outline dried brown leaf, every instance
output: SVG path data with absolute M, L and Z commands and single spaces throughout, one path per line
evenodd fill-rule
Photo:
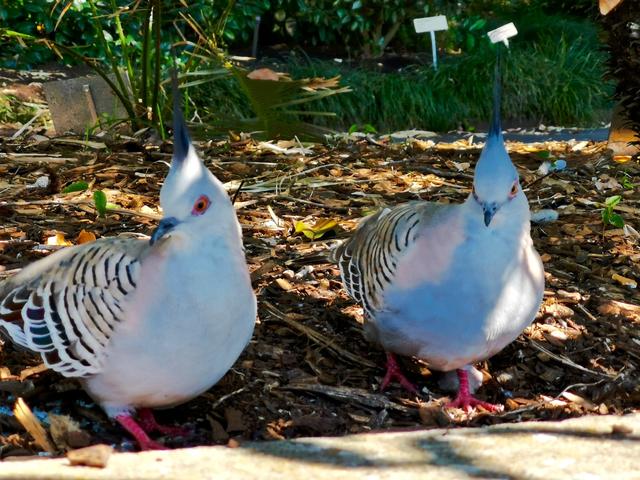
M 16 418 L 19 422 L 32 437 L 40 449 L 54 454 L 55 450 L 48 437 L 47 432 L 22 398 L 18 398 L 14 406 L 13 412 Z

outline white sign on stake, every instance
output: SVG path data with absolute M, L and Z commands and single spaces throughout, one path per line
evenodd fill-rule
M 509 47 L 509 41 L 508 39 L 518 34 L 518 32 L 514 24 L 511 22 L 491 31 L 487 33 L 492 43 L 496 43 L 502 41 L 506 47 Z
M 413 20 L 414 26 L 416 33 L 420 33 L 429 32 L 431 39 L 433 62 L 433 66 L 437 71 L 437 49 L 435 35 L 435 31 L 448 30 L 448 24 L 445 16 L 443 15 L 429 17 L 419 18 Z

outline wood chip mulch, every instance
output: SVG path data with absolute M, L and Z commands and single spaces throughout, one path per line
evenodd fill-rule
M 421 387 L 421 397 L 413 397 L 395 385 L 381 394 L 378 387 L 384 372 L 384 351 L 364 340 L 361 327 L 362 311 L 344 294 L 336 266 L 306 261 L 347 236 L 361 217 L 383 206 L 418 199 L 459 203 L 468 195 L 479 148 L 464 141 L 444 145 L 418 139 L 396 144 L 377 139 L 358 138 L 328 146 L 314 145 L 305 153 L 295 141 L 278 144 L 286 153 L 275 153 L 273 147 L 250 139 L 202 143 L 198 145 L 208 166 L 229 188 L 231 196 L 244 183 L 236 200 L 252 275 L 260 306 L 254 339 L 231 371 L 209 392 L 181 406 L 158 412 L 163 423 L 194 426 L 192 438 L 160 438 L 170 447 L 345 434 L 389 429 L 475 426 L 505 422 L 559 419 L 589 414 L 622 414 L 640 410 L 640 317 L 639 270 L 640 170 L 636 162 L 614 163 L 603 144 L 571 141 L 529 145 L 513 143 L 509 146 L 533 210 L 554 209 L 561 215 L 556 222 L 532 225 L 533 238 L 546 266 L 545 301 L 534 324 L 502 352 L 480 365 L 486 380 L 479 396 L 506 405 L 503 413 L 444 411 L 441 404 L 448 393 L 439 386 L 440 374 L 416 359 L 402 359 L 409 378 Z M 53 138 L 33 133 L 19 140 L 0 139 L 0 279 L 69 242 L 130 232 L 149 234 L 159 218 L 158 194 L 170 160 L 171 144 L 128 139 Z M 61 450 L 99 443 L 113 444 L 120 449 L 134 448 L 133 442 L 87 396 L 75 381 L 42 369 L 39 359 L 4 344 L 0 353 L 0 457 L 31 454 L 41 449 L 18 423 L 10 410 L 18 396 L 24 400 Z M 623 198 L 614 211 L 623 217 L 625 228 L 603 224 L 601 213 L 606 198 L 616 195 Z M 111 205 L 104 219 L 96 216 L 92 193 L 102 189 Z M 543 176 L 538 170 L 541 162 L 565 159 L 567 168 Z M 61 193 L 64 188 L 82 181 L 88 184 L 86 191 Z M 331 228 L 313 230 L 318 221 Z

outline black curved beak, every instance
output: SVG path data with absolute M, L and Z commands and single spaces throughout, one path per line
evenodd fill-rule
M 489 226 L 498 208 L 496 204 L 494 203 L 490 203 L 492 204 L 487 204 L 483 205 L 484 218 L 484 222 L 487 227 Z
M 176 227 L 180 222 L 176 218 L 172 217 L 162 219 L 157 227 L 152 234 L 150 240 L 150 244 L 153 245 L 164 236 Z

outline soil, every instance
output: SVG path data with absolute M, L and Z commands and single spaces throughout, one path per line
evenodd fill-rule
M 391 429 L 472 426 L 498 423 L 566 418 L 590 414 L 622 414 L 640 410 L 640 295 L 634 285 L 640 278 L 638 240 L 640 170 L 636 162 L 615 163 L 603 143 L 551 142 L 533 144 L 509 143 L 532 209 L 551 208 L 561 213 L 558 221 L 531 227 L 534 241 L 546 267 L 546 291 L 543 305 L 533 325 L 500 353 L 479 365 L 485 378 L 479 397 L 506 406 L 502 414 L 441 408 L 449 393 L 439 386 L 440 375 L 418 359 L 400 359 L 408 378 L 420 387 L 420 396 L 411 395 L 394 383 L 384 392 L 378 391 L 385 365 L 385 352 L 363 339 L 361 309 L 343 292 L 337 267 L 319 259 L 338 239 L 346 238 L 364 215 L 384 206 L 418 199 L 459 203 L 469 194 L 473 169 L 480 148 L 465 141 L 438 144 L 415 139 L 400 143 L 368 137 L 351 137 L 329 146 L 313 145 L 307 154 L 296 153 L 297 142 L 279 143 L 289 154 L 275 154 L 269 146 L 246 137 L 198 145 L 209 168 L 235 193 L 240 182 L 245 181 L 236 200 L 252 277 L 259 302 L 259 318 L 253 340 L 229 373 L 211 390 L 186 404 L 157 413 L 161 423 L 192 427 L 191 436 L 158 438 L 170 447 L 343 434 Z M 159 190 L 170 159 L 171 145 L 132 138 L 50 138 L 31 130 L 18 140 L 0 139 L 0 277 L 10 275 L 68 241 L 77 244 L 82 229 L 99 237 L 128 232 L 149 234 L 157 223 Z M 0 353 L 0 456 L 32 454 L 40 449 L 7 409 L 21 396 L 47 429 L 56 414 L 77 422 L 82 433 L 65 442 L 53 435 L 57 451 L 89 443 L 111 443 L 124 450 L 136 448 L 132 440 L 93 403 L 76 381 L 42 369 L 40 360 L 5 343 Z M 606 197 L 622 195 L 616 212 L 621 214 L 627 229 L 604 224 L 600 214 Z M 335 220 L 337 226 L 313 241 L 296 231 L 296 222 L 305 221 L 313 237 L 313 224 L 320 220 Z M 104 218 L 97 217 L 91 196 L 94 190 L 103 190 L 113 207 Z M 545 175 L 537 171 L 543 160 L 566 159 L 567 169 Z M 81 180 L 89 184 L 87 191 L 62 194 L 62 189 Z M 170 359 L 158 368 L 172 368 Z

